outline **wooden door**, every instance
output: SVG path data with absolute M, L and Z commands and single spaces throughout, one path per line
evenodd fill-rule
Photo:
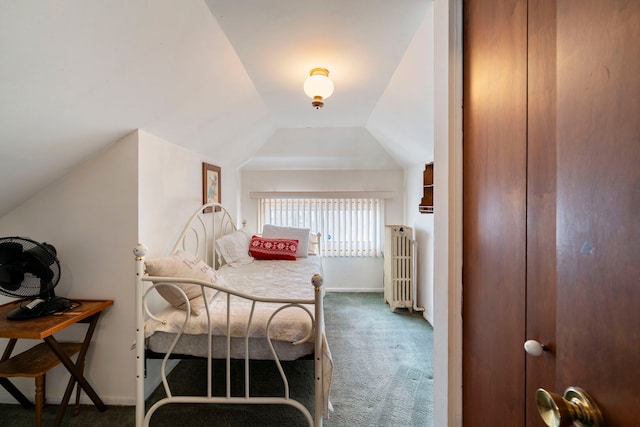
M 527 14 L 526 3 L 516 0 L 498 0 L 489 5 L 484 1 L 469 1 L 464 4 L 464 61 L 463 221 L 463 417 L 467 426 L 521 426 L 524 422 L 524 410 L 525 360 L 522 348 L 526 310 L 526 203 L 527 55 Z
M 557 189 L 558 193 L 557 276 L 557 312 L 556 391 L 561 392 L 569 385 L 581 386 L 601 405 L 607 427 L 640 426 L 640 23 L 640 2 L 621 0 L 563 0 L 557 2 L 557 74 Z
M 527 263 L 526 294 L 526 332 L 521 340 L 534 339 L 543 342 L 548 351 L 539 357 L 524 355 L 526 372 L 525 381 L 524 400 L 526 427 L 545 426 L 539 416 L 535 398 L 538 387 L 548 390 L 555 388 L 556 281 L 556 105 L 556 0 L 530 0 L 528 4 L 527 87 L 527 233 L 526 241 Z
M 640 76 L 640 2 L 579 0 L 464 1 L 464 100 L 463 375 L 463 415 L 465 426 L 543 426 L 535 406 L 535 390 L 539 387 L 561 394 L 567 386 L 582 386 L 601 406 L 607 427 L 640 425 L 640 346 Z M 537 358 L 524 354 L 521 344 L 530 338 L 541 340 L 549 350 Z

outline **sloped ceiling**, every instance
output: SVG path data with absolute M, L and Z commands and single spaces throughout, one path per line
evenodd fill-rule
M 131 0 L 119 3 L 111 0 L 21 1 L 0 0 L 0 216 L 80 163 L 137 128 L 208 156 L 225 151 L 233 164 L 261 168 L 269 158 L 273 166 L 290 168 L 297 163 L 306 168 L 387 166 L 431 160 L 402 154 L 413 148 L 421 157 L 431 141 L 428 124 L 432 117 L 422 118 L 425 100 L 414 98 L 415 91 L 428 90 L 422 78 L 429 67 L 428 41 L 422 36 L 433 0 L 268 0 Z M 311 67 L 328 67 L 337 89 L 321 111 L 312 108 L 301 87 Z M 333 137 L 322 153 L 317 153 L 319 142 Z M 293 139 L 312 142 L 304 144 L 290 144 Z M 356 140 L 355 146 L 341 143 Z M 418 82 L 410 82 L 418 72 Z M 412 64 L 409 72 L 403 63 Z
M 276 168 L 280 170 L 312 170 L 325 169 L 332 170 L 339 169 L 346 170 L 363 169 L 367 170 L 384 169 L 398 169 L 398 164 L 372 136 L 365 127 L 349 127 L 347 128 L 316 128 L 278 129 L 252 157 L 243 167 L 244 169 L 261 170 L 268 170 Z

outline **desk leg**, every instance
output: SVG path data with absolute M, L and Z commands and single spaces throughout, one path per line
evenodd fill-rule
M 68 383 L 65 393 L 60 403 L 56 416 L 54 423 L 54 427 L 58 427 L 61 425 L 63 417 L 68 405 L 68 402 L 73 391 L 73 388 L 76 383 L 75 379 L 72 375 Z
M 56 355 L 72 376 L 73 380 L 77 382 L 87 394 L 95 405 L 101 412 L 107 409 L 106 405 L 102 401 L 83 375 L 83 370 L 79 367 L 84 365 L 76 366 L 61 348 L 56 339 L 51 335 L 44 339 L 51 349 Z M 88 348 L 99 317 L 99 313 L 91 316 L 91 321 L 78 357 L 78 361 L 83 360 Z M 65 408 L 67 402 L 65 402 Z
M 28 409 L 32 407 L 33 403 L 18 389 L 6 378 L 0 378 L 0 384 L 24 407 L 22 408 Z
M 2 377 L 4 378 L 0 378 L 0 385 L 6 389 L 25 409 L 31 408 L 33 404 L 20 390 L 11 383 L 9 379 Z M 0 361 L 1 362 L 8 360 L 10 357 L 17 341 L 15 338 L 11 338 L 6 346 Z
M 90 318 L 90 322 L 88 330 L 83 341 L 83 344 L 76 360 L 75 365 L 82 376 L 84 371 L 84 364 L 87 351 L 94 331 L 97 324 L 98 315 L 95 315 Z M 62 419 L 67 408 L 69 400 L 73 391 L 73 389 L 77 382 L 75 377 L 71 375 L 64 395 L 61 401 L 54 423 L 54 427 L 58 427 L 62 424 Z M 80 385 L 78 385 L 76 399 L 76 404 L 74 410 L 74 416 L 78 414 L 79 406 L 79 401 L 81 389 Z

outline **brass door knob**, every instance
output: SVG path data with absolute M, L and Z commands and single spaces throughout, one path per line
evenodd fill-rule
M 569 427 L 575 425 L 579 427 L 604 427 L 603 420 L 600 410 L 597 405 L 589 395 L 583 390 L 577 387 L 569 387 L 565 392 L 563 397 L 553 393 L 548 392 L 542 388 L 537 390 L 536 395 L 536 403 L 541 417 L 547 426 L 554 427 Z

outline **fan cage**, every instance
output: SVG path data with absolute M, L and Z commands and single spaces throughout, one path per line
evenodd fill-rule
M 21 237 L 5 237 L 0 239 L 0 293 L 13 297 L 38 297 L 49 299 L 55 296 L 53 290 L 60 280 L 60 267 L 55 248 L 46 242 L 40 243 L 29 238 Z

